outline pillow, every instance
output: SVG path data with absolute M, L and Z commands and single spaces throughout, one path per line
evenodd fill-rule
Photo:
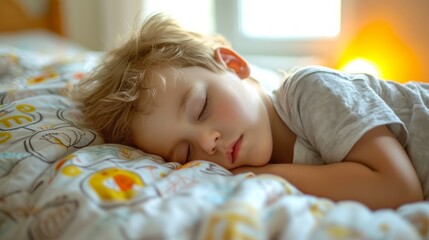
M 87 146 L 104 143 L 102 139 L 97 133 L 84 126 L 80 126 L 78 123 L 82 118 L 80 111 L 76 110 L 73 102 L 63 96 L 57 95 L 42 95 L 29 97 L 5 104 L 0 107 L 0 167 L 0 178 L 9 178 L 8 185 L 16 187 L 17 189 L 30 186 L 21 186 L 21 183 L 27 183 L 32 181 L 21 181 L 27 178 L 34 179 L 40 173 L 40 169 L 44 169 L 48 168 L 50 163 L 60 160 L 75 151 Z M 25 166 L 28 171 L 18 171 Z M 19 172 L 19 174 L 14 174 L 14 172 Z M 0 189 L 5 189 L 1 185 Z M 31 166 L 29 169 L 27 165 Z
M 44 55 L 56 57 L 67 57 L 77 55 L 88 51 L 87 49 L 61 36 L 46 30 L 40 29 L 36 29 L 32 30 L 25 30 L 17 32 L 0 32 L 0 45 L 6 45 L 28 51 L 30 51 L 44 54 Z
M 267 93 L 271 94 L 274 90 L 278 88 L 281 82 L 285 77 L 284 73 L 280 71 L 268 68 L 261 67 L 258 65 L 254 64 L 250 64 L 251 72 L 251 77 L 252 77 L 257 81 L 258 81 L 261 86 Z
M 0 59 L 4 66 L 0 72 L 0 178 L 6 181 L 1 182 L 22 190 L 22 185 L 34 181 L 22 181 L 23 178 L 35 179 L 40 173 L 40 169 L 46 169 L 50 163 L 58 161 L 77 150 L 87 146 L 104 143 L 102 138 L 82 123 L 82 115 L 73 102 L 61 93 L 70 85 L 80 80 L 94 65 L 94 61 L 90 61 L 85 55 L 73 58 L 48 60 L 40 55 L 12 48 L 0 48 Z M 5 191 L 4 186 L 0 186 L 0 192 Z M 18 171 L 25 167 L 26 171 Z

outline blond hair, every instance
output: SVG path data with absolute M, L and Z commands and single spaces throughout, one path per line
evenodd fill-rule
M 155 88 L 157 84 L 152 81 L 149 71 L 153 70 L 158 66 L 166 66 L 177 68 L 196 66 L 204 68 L 214 72 L 222 72 L 223 68 L 213 57 L 214 49 L 220 46 L 228 46 L 227 42 L 220 36 L 210 37 L 188 31 L 182 28 L 171 18 L 164 14 L 159 13 L 153 15 L 143 22 L 142 27 L 117 48 L 107 52 L 99 66 L 85 79 L 73 89 L 72 96 L 77 101 L 85 117 L 85 121 L 91 124 L 95 130 L 100 133 L 106 142 L 119 143 L 132 145 L 131 133 L 133 116 L 137 113 L 147 114 L 156 95 Z M 168 84 L 168 79 L 165 80 L 164 84 Z

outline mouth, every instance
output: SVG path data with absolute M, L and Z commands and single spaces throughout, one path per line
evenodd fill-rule
M 239 152 L 241 145 L 243 137 L 243 135 L 241 135 L 238 140 L 233 143 L 228 149 L 227 155 L 232 164 L 235 162 Z

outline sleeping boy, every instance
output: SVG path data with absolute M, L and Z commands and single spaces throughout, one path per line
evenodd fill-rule
M 147 19 L 138 31 L 118 47 L 106 53 L 106 58 L 91 75 L 75 87 L 74 95 L 87 119 L 107 142 L 131 145 L 149 153 L 159 155 L 166 160 L 184 164 L 193 160 L 208 160 L 236 173 L 247 172 L 274 174 L 283 177 L 305 193 L 338 201 L 345 200 L 356 200 L 373 209 L 398 207 L 404 204 L 419 201 L 429 197 L 429 84 L 417 83 L 400 84 L 381 80 L 365 74 L 349 74 L 322 67 L 307 67 L 290 74 L 273 93 L 266 93 L 250 75 L 250 68 L 246 61 L 220 37 L 210 37 L 187 31 L 166 15 L 156 14 Z

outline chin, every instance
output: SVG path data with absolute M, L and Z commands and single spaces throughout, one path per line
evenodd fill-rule
M 270 161 L 271 154 L 265 154 L 263 155 L 259 155 L 259 157 L 253 161 L 251 162 L 253 163 L 255 163 L 251 165 L 258 167 L 261 166 L 263 166 L 269 163 Z

